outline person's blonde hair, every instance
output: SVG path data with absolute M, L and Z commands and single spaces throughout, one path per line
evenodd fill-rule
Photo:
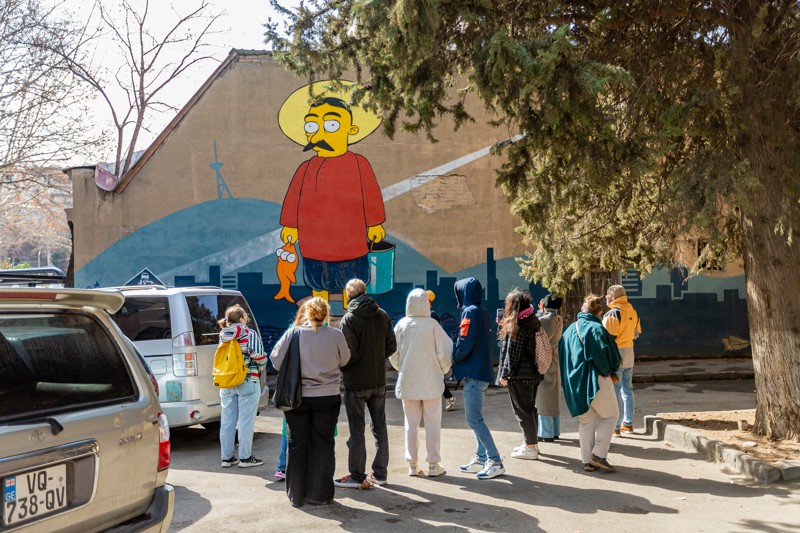
M 349 300 L 357 297 L 362 294 L 366 293 L 366 286 L 365 282 L 359 279 L 355 278 L 348 281 L 345 287 L 345 291 Z
M 581 308 L 581 312 L 588 312 L 598 317 L 602 312 L 603 308 L 604 296 L 599 296 L 593 293 L 587 294 L 584 299 L 584 302 Z
M 308 302 L 303 302 L 298 309 L 293 322 L 293 326 L 299 326 L 306 322 L 306 318 L 305 314 L 306 312 L 306 303 Z
M 316 332 L 318 327 L 322 325 L 328 318 L 329 310 L 328 302 L 324 299 L 320 297 L 313 297 L 305 303 L 305 318 Z
M 238 304 L 228 307 L 225 312 L 225 317 L 219 320 L 218 323 L 221 327 L 226 327 L 232 324 L 237 323 L 247 324 L 250 320 L 247 312 Z

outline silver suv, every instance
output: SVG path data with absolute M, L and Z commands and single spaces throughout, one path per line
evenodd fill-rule
M 4 490 L 0 531 L 63 531 L 88 532 L 117 528 L 121 531 L 166 531 L 172 519 L 174 489 L 166 481 L 170 459 L 169 428 L 159 406 L 153 382 L 137 352 L 107 314 L 120 308 L 125 300 L 120 293 L 54 288 L 0 288 L 0 481 Z
M 172 428 L 198 424 L 213 430 L 218 430 L 221 411 L 219 391 L 213 384 L 212 373 L 214 356 L 219 340 L 220 328 L 217 321 L 223 317 L 226 309 L 236 303 L 244 308 L 255 325 L 255 319 L 245 299 L 239 291 L 210 287 L 167 288 L 159 285 L 120 287 L 126 302 L 113 316 L 120 328 L 136 346 L 146 361 L 159 386 L 159 400 Z M 259 410 L 266 410 L 269 398 L 265 372 L 262 372 L 261 381 L 262 386 Z

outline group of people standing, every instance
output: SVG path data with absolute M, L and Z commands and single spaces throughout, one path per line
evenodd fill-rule
M 483 398 L 494 377 L 492 342 L 499 342 L 501 351 L 496 384 L 508 388 L 511 404 L 525 439 L 510 455 L 518 459 L 538 459 L 538 440 L 552 442 L 560 437 L 559 391 L 562 387 L 571 415 L 580 417 L 581 459 L 586 470 L 613 470 L 606 458 L 612 432 L 619 412 L 611 379 L 621 367 L 618 345 L 599 319 L 603 300 L 588 295 L 577 321 L 564 331 L 560 298 L 548 294 L 534 309 L 529 292 L 514 290 L 507 295 L 503 311 L 497 315 L 498 338 L 492 336 L 492 319 L 482 304 L 482 287 L 476 278 L 458 280 L 454 288 L 461 314 L 458 335 L 454 343 L 431 313 L 431 295 L 421 289 L 411 290 L 406 301 L 406 314 L 393 328 L 390 318 L 366 292 L 366 283 L 355 278 L 345 286 L 346 311 L 338 329 L 327 326 L 329 307 L 323 298 L 309 298 L 298 311 L 294 324 L 277 342 L 269 358 L 279 372 L 298 330 L 302 400 L 301 406 L 285 412 L 288 459 L 277 477 L 285 479 L 288 498 L 293 506 L 330 503 L 336 487 L 365 489 L 387 483 L 389 457 L 386 418 L 386 360 L 398 371 L 395 395 L 403 403 L 407 475 L 436 477 L 447 473 L 441 463 L 441 430 L 444 377 L 453 368 L 453 378 L 463 384 L 464 415 L 476 441 L 475 454 L 458 470 L 485 480 L 504 474 L 505 467 L 483 415 Z M 348 474 L 335 479 L 334 435 L 343 397 L 348 421 Z M 236 425 L 236 418 L 223 405 L 221 440 L 224 467 L 236 464 L 231 436 L 222 436 L 225 429 Z M 239 456 L 249 452 L 250 467 L 264 463 L 251 455 L 252 425 L 239 415 Z M 617 338 L 626 338 L 631 313 L 620 305 L 610 307 L 621 310 L 609 319 L 609 327 L 616 327 Z M 367 411 L 375 444 L 375 456 L 368 472 L 365 439 Z M 257 346 L 249 347 L 245 341 L 243 351 L 258 373 L 264 366 Z M 230 316 L 222 329 L 226 340 L 247 327 Z M 422 422 L 425 428 L 424 462 L 420 462 L 419 429 Z M 622 428 L 632 428 L 630 416 L 622 420 Z M 631 417 L 633 395 L 628 389 Z M 637 332 L 641 330 L 633 310 Z

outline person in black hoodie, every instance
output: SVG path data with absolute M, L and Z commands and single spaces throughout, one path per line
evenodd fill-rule
M 498 384 L 508 388 L 512 406 L 524 435 L 524 442 L 512 451 L 511 456 L 515 458 L 533 460 L 538 459 L 537 410 L 535 403 L 538 387 L 543 378 L 536 366 L 536 333 L 542 328 L 531 304 L 531 295 L 526 291 L 514 289 L 506 297 L 503 317 L 501 321 L 498 336 L 501 341 L 501 350 L 498 373 Z
M 389 458 L 388 437 L 385 415 L 386 381 L 386 360 L 397 350 L 396 339 L 390 318 L 366 292 L 366 284 L 360 279 L 351 279 L 344 288 L 348 299 L 347 312 L 341 320 L 340 328 L 346 339 L 351 355 L 349 363 L 343 367 L 344 402 L 348 420 L 350 437 L 347 442 L 349 452 L 348 465 L 350 473 L 333 481 L 337 487 L 367 489 L 373 484 L 386 485 Z M 370 475 L 366 475 L 365 408 L 369 410 L 373 435 L 376 441 L 376 452 Z

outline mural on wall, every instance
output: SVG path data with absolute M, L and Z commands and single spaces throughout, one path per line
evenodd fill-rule
M 279 112 L 279 125 L 283 133 L 306 151 L 312 150 L 317 154 L 299 166 L 291 180 L 283 202 L 280 218 L 282 240 L 286 246 L 297 244 L 302 258 L 304 284 L 312 290 L 312 295 L 329 299 L 330 294 L 342 292 L 350 279 L 358 278 L 371 283 L 369 254 L 374 246 L 382 242 L 386 235 L 383 225 L 386 218 L 381 190 L 371 166 L 365 157 L 350 151 L 349 147 L 374 132 L 380 124 L 381 118 L 363 108 L 347 104 L 349 97 L 341 90 L 332 89 L 330 80 L 299 88 L 287 98 Z M 279 295 L 293 302 L 288 289 L 283 290 L 283 283 Z M 292 277 L 284 276 L 284 280 L 295 281 Z M 307 103 L 313 93 L 313 103 Z
M 453 286 L 456 280 L 473 275 L 484 287 L 483 302 L 490 312 L 502 306 L 505 294 L 514 287 L 530 289 L 535 302 L 547 294 L 547 290 L 520 277 L 515 257 L 495 258 L 492 246 L 478 237 L 462 246 L 485 251 L 485 261 L 454 271 L 445 270 L 410 244 L 409 235 L 430 239 L 441 238 L 423 223 L 413 227 L 393 217 L 386 233 L 386 203 L 404 194 L 414 195 L 420 218 L 435 210 L 423 188 L 437 186 L 447 193 L 467 184 L 469 171 L 455 177 L 452 172 L 490 154 L 490 145 L 465 155 L 455 154 L 450 162 L 423 165 L 433 167 L 380 188 L 370 163 L 350 148 L 379 128 L 380 118 L 359 108 L 348 108 L 346 95 L 329 91 L 328 81 L 310 87 L 316 97 L 310 105 L 308 85 L 293 91 L 280 108 L 277 124 L 285 135 L 305 151 L 314 151 L 313 157 L 301 163 L 290 180 L 290 171 L 268 178 L 267 186 L 287 191 L 281 203 L 243 196 L 235 176 L 222 177 L 223 160 L 234 161 L 239 154 L 234 137 L 214 131 L 194 131 L 198 145 L 207 146 L 208 166 L 202 175 L 192 175 L 193 184 L 210 200 L 169 213 L 116 241 L 75 273 L 76 286 L 118 286 L 147 268 L 150 277 L 175 286 L 211 285 L 240 290 L 248 300 L 268 348 L 279 338 L 297 311 L 297 302 L 316 294 L 330 299 L 333 314 L 344 313 L 340 294 L 346 281 L 356 276 L 369 281 L 368 290 L 395 321 L 404 315 L 407 292 L 420 286 L 437 294 L 433 306 L 448 333 L 456 334 L 458 312 Z M 646 333 L 637 343 L 637 355 L 702 355 L 722 352 L 722 339 L 732 336 L 748 337 L 744 276 L 697 276 L 688 280 L 682 267 L 660 269 L 642 278 L 637 271 L 626 272 L 621 280 L 640 315 Z M 443 203 L 448 207 L 470 207 L 483 199 L 470 195 L 451 195 Z M 402 148 L 382 158 L 382 166 L 404 156 Z M 453 223 L 469 215 L 467 209 L 452 209 Z

